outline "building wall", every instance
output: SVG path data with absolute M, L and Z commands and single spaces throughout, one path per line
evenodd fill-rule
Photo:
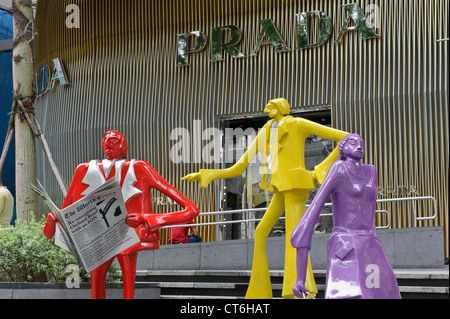
M 213 187 L 200 191 L 197 186 L 180 180 L 184 175 L 213 165 L 196 162 L 193 155 L 190 163 L 174 164 L 169 155 L 175 142 L 169 140 L 174 128 L 183 128 L 191 133 L 195 131 L 194 120 L 201 120 L 203 128 L 218 127 L 221 119 L 261 115 L 268 100 L 280 97 L 287 98 L 295 112 L 331 109 L 334 128 L 362 134 L 367 143 L 366 161 L 378 167 L 382 198 L 417 196 L 434 196 L 438 201 L 438 216 L 435 222 L 418 223 L 410 216 L 413 209 L 421 216 L 433 215 L 430 204 L 398 204 L 381 207 L 391 212 L 390 222 L 393 227 L 444 226 L 448 243 L 448 89 L 448 42 L 435 42 L 447 36 L 448 2 L 443 0 L 382 1 L 342 0 L 338 1 L 260 0 L 245 1 L 185 0 L 153 1 L 123 0 L 94 1 L 84 0 L 39 0 L 37 11 L 36 65 L 49 64 L 56 56 L 63 61 L 71 85 L 57 88 L 38 99 L 38 115 L 56 161 L 68 183 L 78 163 L 102 157 L 100 143 L 104 130 L 119 129 L 128 136 L 131 157 L 148 160 L 161 174 L 196 203 L 204 212 L 217 210 L 220 197 Z M 296 14 L 312 10 L 322 11 L 330 17 L 333 29 L 330 38 L 320 47 L 297 50 Z M 334 43 L 347 17 L 343 5 L 355 2 L 364 11 L 369 8 L 380 14 L 376 30 L 380 37 L 362 40 L 359 32 L 347 32 L 340 44 Z M 225 54 L 222 62 L 211 62 L 211 28 L 233 24 L 241 29 L 242 37 L 237 47 L 246 58 L 234 59 Z M 177 68 L 177 34 L 201 30 L 209 39 L 204 51 L 188 55 L 190 66 Z M 271 45 L 261 47 L 257 56 L 250 56 L 260 33 L 259 20 L 271 19 L 289 48 L 287 52 L 275 53 Z M 62 196 L 42 154 L 39 159 L 40 179 L 55 197 Z M 66 27 L 66 7 L 75 3 L 80 9 L 80 27 L 71 29 Z

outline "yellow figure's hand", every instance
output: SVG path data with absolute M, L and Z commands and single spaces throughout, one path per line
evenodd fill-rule
M 217 179 L 217 171 L 213 170 L 200 170 L 200 172 L 196 173 L 190 174 L 182 178 L 183 182 L 185 180 L 193 182 L 198 181 L 200 187 L 205 188 L 214 180 Z
M 339 155 L 339 150 L 337 147 L 322 163 L 316 166 L 313 175 L 316 181 L 318 182 L 319 186 L 322 185 L 333 163 L 338 159 Z

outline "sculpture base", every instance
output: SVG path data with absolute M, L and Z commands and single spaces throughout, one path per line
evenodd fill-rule
M 232 240 L 230 241 L 174 245 L 162 246 L 159 250 L 139 252 L 137 270 L 250 270 L 252 266 L 254 240 Z M 382 243 L 389 262 L 394 269 L 444 268 L 444 232 L 443 227 L 430 227 L 428 228 L 413 228 L 386 230 L 377 230 L 378 236 Z M 313 270 L 323 270 L 327 268 L 327 245 L 330 234 L 319 234 L 313 236 L 311 255 Z M 285 237 L 277 237 L 268 239 L 266 248 L 269 267 L 270 270 L 279 270 L 284 268 L 284 253 Z

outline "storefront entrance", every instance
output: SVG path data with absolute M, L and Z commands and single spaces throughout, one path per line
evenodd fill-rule
M 254 237 L 254 233 L 259 221 L 264 215 L 264 210 L 269 204 L 272 197 L 271 193 L 260 188 L 261 176 L 261 156 L 256 156 L 243 175 L 221 181 L 221 203 L 220 207 L 221 211 L 243 210 L 250 209 L 246 212 L 221 216 L 222 222 L 237 221 L 244 221 L 240 223 L 225 224 L 220 227 L 218 236 L 222 240 L 249 239 Z M 266 116 L 235 119 L 226 119 L 221 121 L 221 128 L 224 138 L 223 168 L 227 168 L 234 165 L 246 151 L 258 132 L 269 120 Z M 335 146 L 332 141 L 326 140 L 313 135 L 306 139 L 305 152 L 306 169 L 313 170 L 316 165 L 324 160 L 333 150 Z M 301 117 L 331 127 L 331 110 L 323 110 L 322 111 L 291 114 L 295 117 Z M 276 224 L 269 237 L 284 236 L 286 230 L 283 217 Z M 331 217 L 320 217 L 316 230 L 322 232 L 331 230 Z M 314 196 L 314 192 L 311 192 L 310 201 Z

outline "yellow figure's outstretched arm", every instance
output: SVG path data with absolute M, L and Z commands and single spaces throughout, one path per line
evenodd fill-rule
M 233 166 L 229 168 L 225 169 L 217 169 L 219 170 L 209 169 L 201 170 L 197 173 L 190 174 L 182 178 L 182 180 L 187 180 L 193 182 L 198 181 L 200 187 L 205 188 L 213 181 L 218 179 L 231 178 L 237 176 L 242 175 L 246 168 L 247 168 L 258 152 L 259 150 L 258 146 L 261 139 L 265 133 L 265 130 L 262 131 L 255 139 L 249 148 L 240 160 Z
M 308 120 L 303 119 L 299 119 L 306 130 L 309 134 L 318 136 L 326 139 L 335 141 L 339 143 L 343 138 L 349 134 L 349 133 L 321 125 Z M 324 161 L 315 167 L 314 175 L 320 186 L 324 181 L 332 164 L 338 159 L 339 151 L 337 147 Z

